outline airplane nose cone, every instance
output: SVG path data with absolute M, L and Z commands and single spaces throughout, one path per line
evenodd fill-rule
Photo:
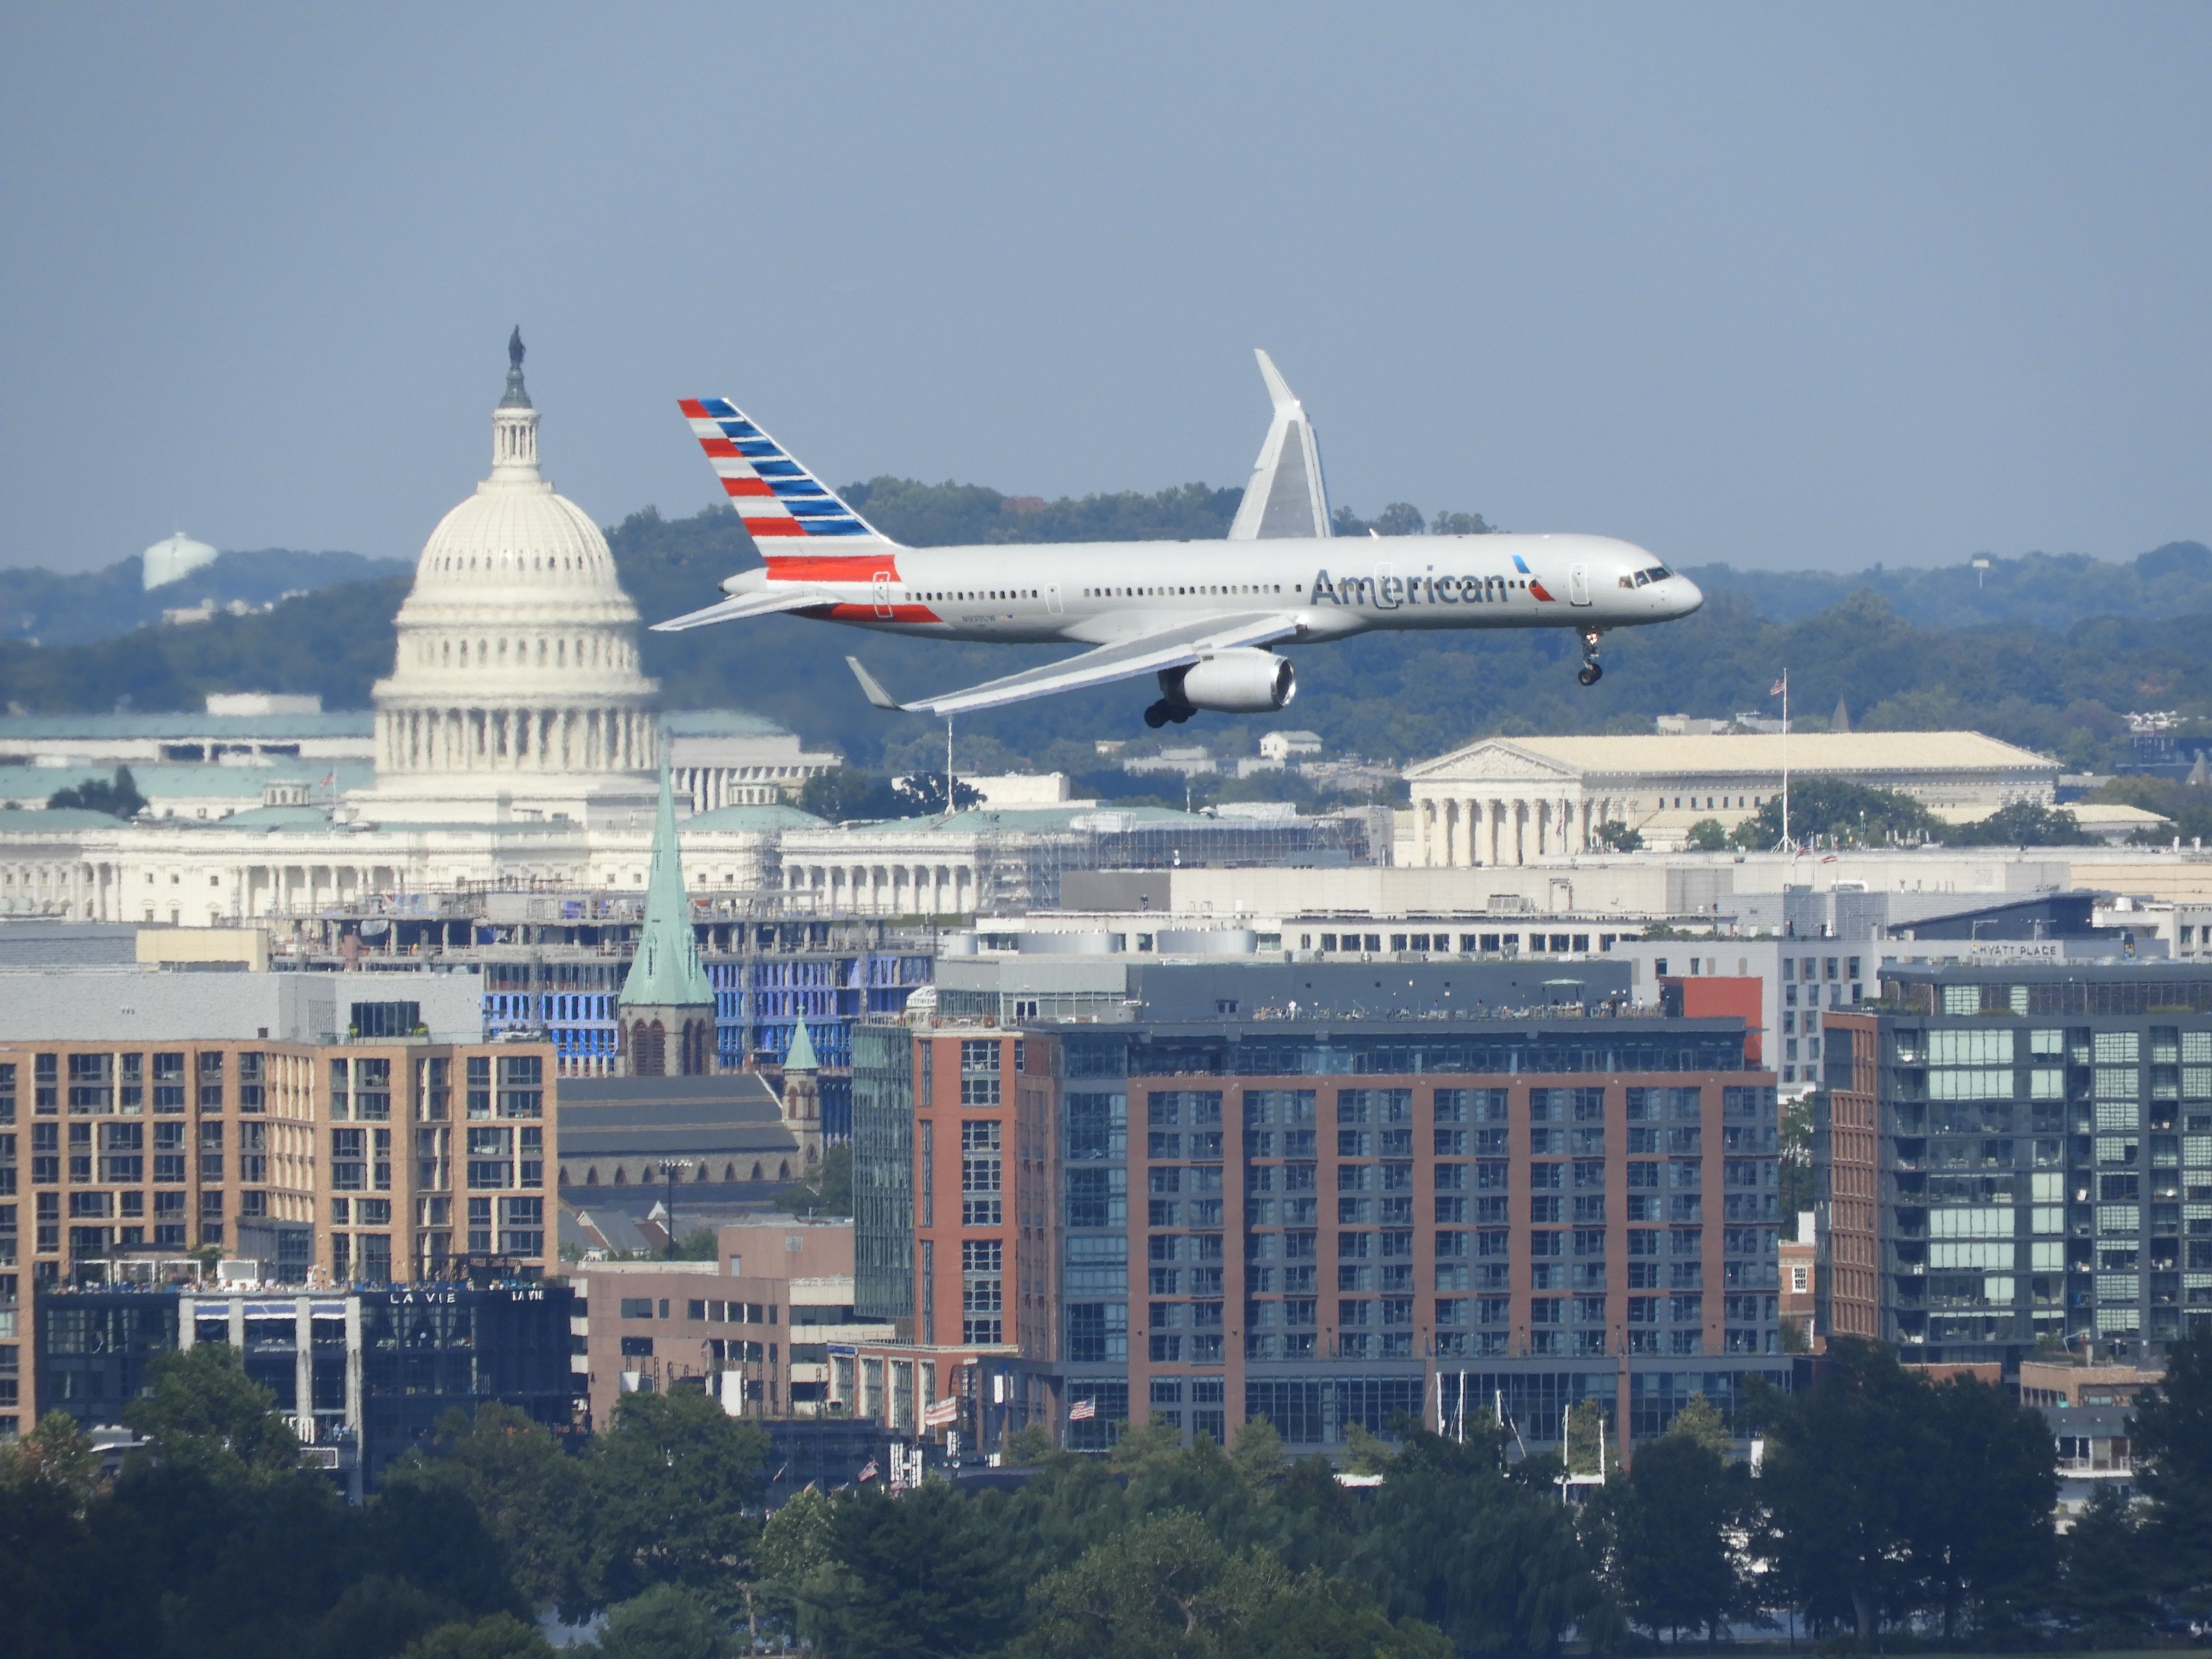
M 1674 579 L 1680 587 L 1674 614 L 1686 617 L 1702 608 L 1705 598 L 1697 585 L 1686 577 L 1678 576 Z

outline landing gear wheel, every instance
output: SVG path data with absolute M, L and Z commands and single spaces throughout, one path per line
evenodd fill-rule
M 1148 706 L 1144 714 L 1145 721 L 1148 727 L 1154 729 L 1161 728 L 1174 716 L 1172 707 L 1163 698 Z
M 1187 706 L 1182 706 L 1172 710 L 1168 718 L 1179 726 L 1189 720 L 1197 711 L 1193 708 Z
M 1600 634 L 1596 629 L 1583 629 L 1580 635 L 1584 666 L 1578 672 L 1578 682 L 1584 687 L 1593 686 L 1602 677 L 1602 669 L 1598 660 Z

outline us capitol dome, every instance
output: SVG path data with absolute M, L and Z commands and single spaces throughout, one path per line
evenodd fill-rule
M 398 614 L 395 669 L 374 685 L 376 786 L 352 798 L 362 817 L 389 823 L 493 823 L 565 818 L 583 825 L 628 825 L 655 803 L 658 683 L 640 672 L 637 610 L 621 586 L 607 542 L 589 515 L 556 491 L 538 469 L 538 414 L 525 389 L 520 331 L 510 339 L 507 392 L 493 414 L 494 457 L 490 475 L 439 522 L 422 550 L 412 588 Z

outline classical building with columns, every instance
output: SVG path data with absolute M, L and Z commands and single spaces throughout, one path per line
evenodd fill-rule
M 1692 824 L 1711 817 L 1731 829 L 1781 792 L 1785 764 L 1792 779 L 1836 778 L 1902 791 L 1949 816 L 1978 816 L 2018 800 L 2051 805 L 2061 767 L 2054 760 L 1972 732 L 1863 733 L 1661 735 L 1491 738 L 1409 768 L 1412 863 L 1429 866 L 1524 865 L 1592 850 L 1603 824 L 1615 822 L 1638 831 L 1653 850 L 1679 850 Z

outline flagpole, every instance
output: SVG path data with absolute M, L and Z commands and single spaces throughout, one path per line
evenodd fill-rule
M 1783 817 L 1784 842 L 1785 850 L 1792 849 L 1790 817 L 1790 778 L 1788 752 L 1788 741 L 1790 728 L 1788 669 L 1786 665 L 1782 673 L 1782 738 Z

